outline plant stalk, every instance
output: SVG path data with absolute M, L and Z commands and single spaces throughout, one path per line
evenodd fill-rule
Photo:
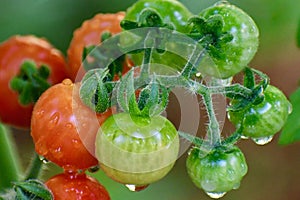
M 12 187 L 12 183 L 16 181 L 19 181 L 20 169 L 20 164 L 18 155 L 16 151 L 15 144 L 13 140 L 12 135 L 10 131 L 7 127 L 0 123 L 0 156 L 1 161 L 0 168 L 0 191 L 2 191 L 11 187 Z

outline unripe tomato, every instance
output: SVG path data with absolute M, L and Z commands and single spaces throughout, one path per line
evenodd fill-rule
M 200 12 L 199 16 L 207 19 L 213 16 L 218 15 L 222 17 L 223 21 L 223 25 L 222 32 L 226 32 L 230 33 L 234 37 L 231 41 L 223 44 L 219 47 L 216 47 L 218 51 L 222 52 L 225 56 L 220 58 L 213 53 L 208 54 L 212 59 L 213 63 L 199 66 L 200 72 L 204 73 L 204 74 L 219 78 L 228 78 L 234 75 L 242 70 L 251 61 L 255 54 L 258 48 L 259 40 L 259 32 L 258 28 L 253 20 L 249 15 L 239 8 L 235 6 L 228 3 L 221 2 L 207 8 Z
M 177 158 L 179 149 L 179 138 L 176 130 L 173 124 L 167 119 L 161 116 L 150 117 L 152 119 L 145 124 L 145 118 L 141 117 L 132 117 L 127 113 L 119 113 L 111 116 L 103 123 L 96 137 L 96 156 L 103 170 L 108 176 L 117 181 L 124 184 L 145 185 L 152 183 L 164 177 L 172 168 Z
M 237 189 L 239 187 L 241 179 L 246 175 L 248 169 L 244 155 L 238 147 L 233 147 L 226 150 L 217 148 L 212 150 L 206 155 L 201 155 L 199 148 L 193 148 L 189 153 L 186 163 L 187 170 L 188 174 L 193 182 L 196 186 L 202 189 L 208 194 L 212 196 L 215 195 L 223 195 L 227 192 L 233 189 Z
M 243 136 L 250 137 L 253 139 L 266 138 L 264 137 L 272 136 L 279 131 L 283 126 L 291 110 L 291 105 L 284 94 L 276 86 L 269 85 L 264 92 L 264 100 L 260 103 L 256 105 L 252 104 L 245 108 L 241 110 L 237 111 L 229 111 L 228 114 L 229 120 L 238 127 L 243 126 L 242 132 Z M 234 99 L 230 104 L 234 105 Z

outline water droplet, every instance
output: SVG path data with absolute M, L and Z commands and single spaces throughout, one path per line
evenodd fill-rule
M 233 187 L 233 189 L 238 189 L 240 186 L 240 182 L 236 183 Z
M 91 167 L 87 170 L 92 173 L 93 173 L 97 172 L 100 168 L 97 164 L 96 166 Z
M 67 128 L 71 128 L 69 129 L 73 128 L 73 124 L 72 123 L 68 123 L 65 125 Z
M 39 155 L 39 159 L 45 164 L 49 163 L 50 161 L 45 158 L 46 157 L 40 156 Z
M 260 145 L 264 145 L 272 141 L 273 137 L 274 136 L 266 136 L 268 137 L 253 138 L 252 139 L 256 144 Z
M 73 84 L 71 80 L 69 79 L 64 79 L 62 82 L 62 84 L 67 85 L 72 85 Z
M 217 2 L 216 1 L 215 6 L 226 4 L 226 5 L 230 5 L 230 3 L 229 2 L 225 0 L 222 0 Z
M 124 185 L 131 191 L 134 192 L 138 192 L 144 190 L 145 189 L 150 185 L 139 185 L 129 184 Z
M 42 117 L 42 116 L 45 112 L 45 110 L 39 110 L 37 113 L 38 116 L 41 117 Z
M 249 137 L 247 136 L 241 135 L 241 139 L 249 139 Z
M 81 169 L 78 169 L 77 171 L 77 175 L 79 175 L 84 174 L 85 171 Z
M 225 192 L 206 192 L 207 195 L 212 198 L 217 199 L 222 197 L 227 193 Z
M 194 75 L 198 78 L 202 77 L 201 76 L 201 73 L 199 72 L 198 72 Z
M 291 114 L 293 109 L 292 105 L 293 104 L 289 103 L 288 108 L 288 114 Z
M 56 124 L 58 123 L 60 116 L 61 115 L 57 112 L 56 112 L 51 116 L 50 121 L 51 123 Z

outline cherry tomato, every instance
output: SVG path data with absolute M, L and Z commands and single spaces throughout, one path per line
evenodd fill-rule
M 228 3 L 220 2 L 200 12 L 199 16 L 203 17 L 204 19 L 208 19 L 214 16 L 218 15 L 222 17 L 223 21 L 223 27 L 221 31 L 230 33 L 234 38 L 229 42 L 221 44 L 216 50 L 225 54 L 225 56 L 221 57 L 217 56 L 214 52 L 210 52 L 210 56 L 212 60 L 212 64 L 207 64 L 200 67 L 200 72 L 204 73 L 204 74 L 219 78 L 228 78 L 234 75 L 239 72 L 251 61 L 255 54 L 257 50 L 259 42 L 258 39 L 259 35 L 259 31 L 254 21 L 249 15 L 239 8 L 235 6 Z
M 66 79 L 62 82 L 51 87 L 42 94 L 34 107 L 31 124 L 31 133 L 35 146 L 36 152 L 48 160 L 53 162 L 67 170 L 72 171 L 80 169 L 85 169 L 94 166 L 98 164 L 97 159 L 93 156 L 94 152 L 94 143 L 97 131 L 100 125 L 111 113 L 110 109 L 104 113 L 96 115 L 93 111 L 84 105 L 81 101 L 79 95 L 79 86 L 75 86 L 70 79 Z
M 202 189 L 208 194 L 212 196 L 215 195 L 223 195 L 227 192 L 233 189 L 237 189 L 239 187 L 241 179 L 244 177 L 247 172 L 248 168 L 245 159 L 244 155 L 238 147 L 232 147 L 228 149 L 215 148 L 205 155 L 201 155 L 199 148 L 195 148 L 191 149 L 187 158 L 186 165 L 188 174 L 193 182 L 196 186 Z
M 110 200 L 109 194 L 103 185 L 102 185 L 95 179 L 84 174 L 76 174 L 62 173 L 64 174 L 59 174 L 47 180 L 45 184 L 52 193 L 55 200 L 106 200 Z
M 229 120 L 239 128 L 241 126 L 243 127 L 242 131 L 244 136 L 253 138 L 254 139 L 264 138 L 270 136 L 272 136 L 279 131 L 283 126 L 288 116 L 291 109 L 291 105 L 284 94 L 275 86 L 269 85 L 264 92 L 264 100 L 260 103 L 256 105 L 250 105 L 239 111 L 232 111 L 228 112 Z M 234 104 L 233 100 L 230 104 Z
M 167 119 L 161 116 L 153 116 L 149 122 L 144 117 L 136 116 L 132 117 L 127 113 L 119 113 L 111 116 L 103 123 L 96 137 L 96 155 L 104 172 L 114 180 L 124 184 L 130 184 L 140 186 L 147 185 L 156 181 L 164 177 L 172 168 L 177 158 L 179 147 L 179 138 L 176 130 L 173 124 Z
M 2 97 L 0 100 L 0 120 L 4 123 L 14 126 L 28 129 L 30 126 L 30 122 L 33 105 L 31 104 L 25 106 L 20 104 L 18 100 L 18 93 L 14 91 L 10 88 L 10 80 L 17 75 L 23 62 L 29 60 L 35 63 L 39 67 L 42 65 L 47 65 L 50 70 L 50 75 L 47 81 L 52 85 L 60 82 L 67 77 L 66 74 L 66 63 L 63 54 L 52 46 L 47 40 L 32 35 L 22 36 L 17 35 L 12 37 L 0 44 L 0 92 Z
M 82 26 L 75 30 L 67 52 L 69 72 L 70 76 L 73 81 L 81 80 L 84 74 L 84 69 L 80 68 L 82 63 L 82 57 L 84 48 L 93 45 L 99 45 L 101 42 L 101 37 L 102 33 L 108 31 L 112 34 L 116 34 L 121 32 L 120 22 L 124 18 L 125 14 L 124 12 L 117 12 L 119 13 L 103 14 L 97 14 L 92 18 L 83 22 Z M 133 64 L 128 60 L 126 60 L 124 64 L 125 72 Z
M 132 21 L 137 21 L 139 17 L 142 10 L 146 8 L 150 8 L 155 10 L 160 16 L 162 19 L 164 23 L 168 23 L 174 26 L 175 30 L 176 30 L 183 33 L 187 31 L 186 27 L 188 20 L 192 15 L 192 13 L 182 4 L 178 1 L 174 0 L 139 0 L 126 10 L 126 15 L 124 19 Z
M 187 27 L 188 20 L 193 14 L 182 4 L 178 1 L 172 0 L 139 0 L 134 4 L 126 10 L 126 15 L 124 19 L 127 20 L 137 22 L 139 18 L 141 13 L 145 8 L 149 8 L 154 10 L 161 18 L 163 22 L 171 25 L 177 32 L 183 33 L 187 33 L 189 29 Z M 187 62 L 186 57 L 182 55 L 178 49 L 183 47 L 173 43 L 168 43 L 164 49 L 159 50 L 169 50 L 162 53 L 156 51 L 152 52 L 151 62 L 160 64 L 155 70 L 165 73 L 164 71 L 169 70 L 173 73 L 177 73 L 178 69 L 180 71 Z M 132 54 L 131 58 L 136 65 L 141 65 L 144 53 L 139 53 L 137 54 Z M 125 39 L 130 41 L 130 34 L 124 34 L 120 36 L 122 37 L 124 35 Z M 128 43 L 134 43 L 136 39 L 132 37 L 133 41 Z M 183 49 L 184 55 L 190 55 L 185 53 Z M 168 31 L 163 31 L 166 33 Z M 184 47 L 187 48 L 187 45 Z M 161 69 L 164 67 L 164 70 Z M 184 35 L 180 35 L 183 37 Z

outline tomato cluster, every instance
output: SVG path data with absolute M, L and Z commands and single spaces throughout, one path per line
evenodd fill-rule
M 108 192 L 98 181 L 88 176 L 85 172 L 91 168 L 100 167 L 109 178 L 128 186 L 134 186 L 136 191 L 142 189 L 166 176 L 174 166 L 179 154 L 180 144 L 179 135 L 191 141 L 194 145 L 189 152 L 186 163 L 187 172 L 194 184 L 205 191 L 211 198 L 219 198 L 232 189 L 237 189 L 248 170 L 246 160 L 242 152 L 235 144 L 239 139 L 249 137 L 259 144 L 265 144 L 282 128 L 291 109 L 289 102 L 283 93 L 277 88 L 269 84 L 269 80 L 266 75 L 247 66 L 257 51 L 259 34 L 257 26 L 249 15 L 235 6 L 223 1 L 203 10 L 197 15 L 192 14 L 183 4 L 173 0 L 139 0 L 124 12 L 108 14 L 98 14 L 86 21 L 75 31 L 67 52 L 67 59 L 45 40 L 30 36 L 15 36 L 0 45 L 0 93 L 11 97 L 10 102 L 0 99 L 0 117 L 1 121 L 15 126 L 29 128 L 37 153 L 45 159 L 59 165 L 64 172 L 51 178 L 44 183 L 51 191 L 54 199 L 93 199 L 106 200 L 110 199 Z M 170 91 L 176 87 L 182 87 L 195 94 L 202 95 L 209 119 L 206 139 L 179 132 L 173 123 L 160 114 L 167 108 Z M 228 107 L 228 118 L 236 127 L 236 131 L 226 138 L 222 139 L 212 102 L 212 94 L 222 94 L 231 101 Z M 244 83 L 215 84 L 234 76 L 243 71 Z M 173 76 L 158 68 L 150 68 L 153 63 L 170 67 L 177 72 Z M 118 55 L 127 48 L 132 49 L 108 63 L 110 53 Z M 174 53 L 173 48 L 182 48 L 187 52 L 188 57 Z M 105 41 L 110 39 L 118 43 L 102 48 Z M 212 88 L 208 79 L 216 80 Z M 178 36 L 175 40 L 170 34 Z M 21 104 L 29 101 L 29 105 Z M 39 97 L 29 98 L 34 95 Z

